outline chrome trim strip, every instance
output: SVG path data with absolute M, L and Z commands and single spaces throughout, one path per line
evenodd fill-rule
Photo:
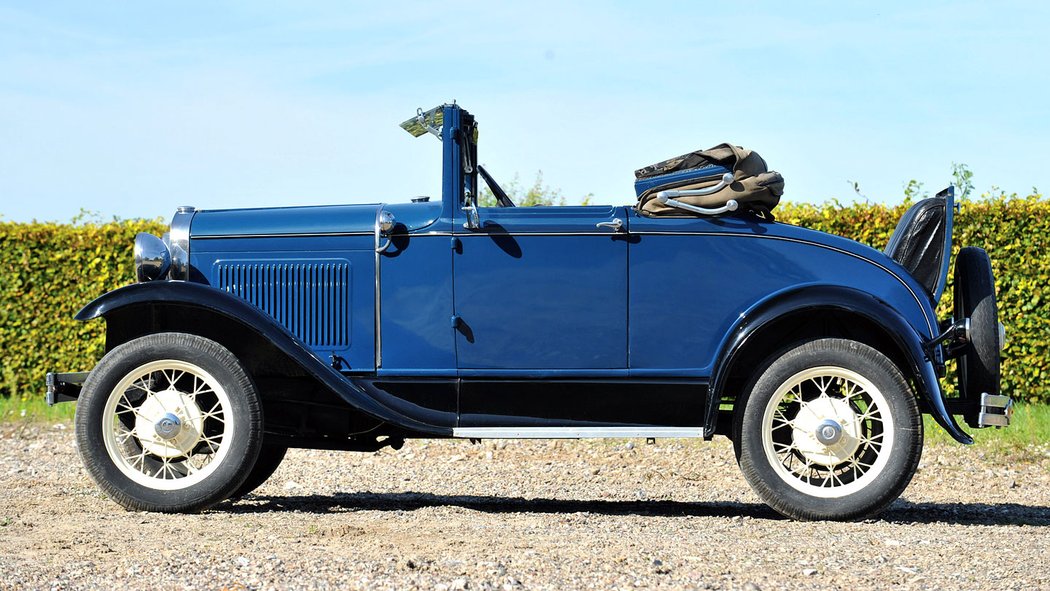
M 192 219 L 196 212 L 195 208 L 191 206 L 180 206 L 177 210 L 170 225 L 169 238 L 169 248 L 171 256 L 171 265 L 168 278 L 175 280 L 188 280 L 190 269 L 190 230 Z
M 374 341 L 375 349 L 375 369 L 378 371 L 382 366 L 382 358 L 381 317 L 381 284 L 380 265 L 383 249 L 380 249 L 381 231 L 381 215 L 383 212 L 383 206 L 381 205 L 376 209 L 376 214 L 373 233 L 374 237 L 375 259 L 375 305 L 374 317 L 375 325 L 374 329 L 375 335 Z
M 500 233 L 501 236 L 590 236 L 607 237 L 615 235 L 607 232 L 592 231 L 594 232 L 518 232 Z M 427 232 L 413 232 L 392 234 L 392 236 L 401 237 L 428 237 L 443 236 L 448 237 L 452 236 L 459 237 L 476 236 L 474 237 L 491 236 L 491 234 L 483 231 L 468 233 L 459 233 L 444 231 L 429 231 Z M 684 233 L 691 235 L 695 233 Z
M 622 234 L 611 234 L 607 232 L 603 232 L 596 230 L 597 231 L 583 232 L 500 232 L 499 236 L 590 236 L 599 237 L 622 236 Z M 491 236 L 491 234 L 483 231 L 473 233 L 453 234 L 458 237 L 476 236 L 475 237 Z
M 595 232 L 518 232 L 500 233 L 501 236 L 595 236 L 608 237 L 614 235 L 604 232 L 593 231 Z M 454 236 L 458 237 L 477 236 L 490 236 L 490 234 L 483 231 L 471 233 L 459 233 L 443 231 L 427 231 L 429 232 L 404 233 L 392 234 L 392 236 L 403 237 L 413 237 Z
M 293 238 L 316 237 L 333 237 L 356 236 L 369 236 L 374 233 L 370 231 L 357 231 L 353 232 L 329 232 L 307 233 L 284 233 L 258 234 L 236 234 L 214 235 L 204 235 L 194 236 L 194 239 L 200 240 L 223 239 L 266 238 Z
M 597 438 L 703 438 L 703 428 L 679 427 L 462 427 L 453 429 L 453 437 L 481 439 L 497 438 L 512 439 L 574 439 Z

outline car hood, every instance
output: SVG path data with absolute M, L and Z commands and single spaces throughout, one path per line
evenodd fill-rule
M 193 218 L 190 233 L 191 238 L 214 237 L 335 235 L 369 233 L 374 231 L 377 213 L 380 208 L 396 211 L 396 219 L 408 229 L 415 229 L 432 223 L 440 215 L 440 203 L 413 203 L 389 206 L 381 204 L 367 204 L 213 210 L 197 210 Z

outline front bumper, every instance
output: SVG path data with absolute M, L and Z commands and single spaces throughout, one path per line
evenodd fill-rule
M 88 372 L 58 373 L 50 372 L 46 374 L 46 402 L 50 406 L 63 402 L 72 402 L 78 399 L 81 389 L 88 376 Z

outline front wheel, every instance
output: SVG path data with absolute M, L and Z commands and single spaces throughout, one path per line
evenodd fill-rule
M 108 496 L 129 510 L 169 512 L 189 512 L 202 510 L 229 497 L 243 482 L 257 459 L 262 441 L 262 410 L 253 382 L 236 357 L 218 343 L 198 336 L 178 333 L 161 333 L 145 336 L 116 347 L 103 358 L 88 377 L 78 402 L 75 424 L 77 446 L 88 473 Z
M 278 445 L 264 444 L 253 467 L 242 484 L 230 495 L 230 500 L 235 501 L 240 499 L 257 489 L 268 480 L 281 464 L 289 448 Z
M 748 483 L 767 504 L 787 517 L 806 520 L 858 520 L 881 511 L 901 494 L 913 476 L 921 454 L 923 437 L 921 416 L 916 399 L 901 372 L 885 355 L 860 342 L 827 338 L 801 343 L 769 359 L 739 404 L 744 404 L 735 421 L 734 440 L 738 461 Z

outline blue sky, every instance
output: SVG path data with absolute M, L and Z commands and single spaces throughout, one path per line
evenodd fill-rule
M 531 181 L 537 170 L 572 201 L 590 192 L 599 203 L 631 203 L 633 169 L 674 155 L 728 141 L 754 148 L 787 179 L 787 200 L 853 199 L 850 179 L 873 201 L 899 202 L 905 181 L 915 177 L 933 191 L 949 183 L 952 161 L 970 165 L 978 191 L 994 185 L 1019 193 L 1049 186 L 1050 4 L 1005 2 L 755 3 L 483 2 L 135 3 L 134 2 L 0 2 L 0 215 L 9 220 L 68 220 L 83 207 L 109 217 L 169 217 L 178 204 L 208 208 L 390 201 L 439 192 L 440 154 L 432 138 L 413 139 L 396 126 L 416 110 L 455 99 L 479 117 L 481 133 L 480 160 L 500 179 Z

